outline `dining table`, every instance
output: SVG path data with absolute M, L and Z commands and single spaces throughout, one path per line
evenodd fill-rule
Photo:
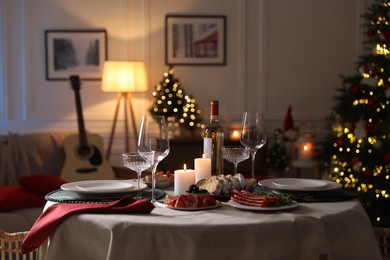
M 197 260 L 218 259 L 229 260 L 246 259 L 306 259 L 313 256 L 319 259 L 374 259 L 382 259 L 371 224 L 358 198 L 343 201 L 327 202 L 300 202 L 296 206 L 272 210 L 266 209 L 250 210 L 233 206 L 225 200 L 217 207 L 206 210 L 181 210 L 169 208 L 161 204 L 148 214 L 98 213 L 85 213 L 72 215 L 65 219 L 50 235 L 45 249 L 46 259 L 98 260 L 141 259 L 160 259 L 165 260 L 180 259 Z M 50 207 L 54 202 L 48 201 L 46 207 Z

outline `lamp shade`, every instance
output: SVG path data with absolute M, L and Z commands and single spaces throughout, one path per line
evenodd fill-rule
M 142 61 L 105 61 L 103 69 L 102 82 L 102 90 L 106 92 L 143 92 L 148 90 L 145 66 Z

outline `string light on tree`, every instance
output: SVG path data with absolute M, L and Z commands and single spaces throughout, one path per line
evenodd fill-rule
M 201 111 L 197 106 L 196 101 L 191 95 L 186 95 L 178 79 L 175 78 L 174 74 L 175 70 L 171 66 L 168 71 L 163 74 L 163 79 L 160 83 L 156 85 L 152 95 L 156 100 L 150 109 L 150 113 L 153 115 L 158 115 L 163 116 L 167 119 L 168 127 L 183 127 L 192 131 L 198 128 L 203 128 L 201 116 Z

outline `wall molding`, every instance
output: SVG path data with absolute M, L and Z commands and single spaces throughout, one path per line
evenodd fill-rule
M 6 38 L 6 21 L 5 2 L 4 0 L 0 0 L 0 56 L 0 119 L 8 119 L 8 108 L 7 110 L 8 102 L 8 93 L 7 88 L 8 84 L 7 75 L 7 65 Z
M 259 58 L 258 56 L 259 64 L 259 69 L 258 78 L 257 82 L 259 83 L 259 93 L 256 94 L 261 97 L 261 101 L 258 105 L 258 111 L 264 114 L 266 110 L 267 99 L 266 96 L 267 90 L 266 92 L 267 78 L 267 59 L 268 61 L 267 54 L 267 41 L 265 40 L 268 34 L 268 12 L 265 11 L 268 9 L 268 0 L 259 0 L 259 14 L 260 18 L 259 35 L 259 41 L 258 39 L 259 47 Z
M 246 18 L 245 14 L 246 10 L 246 1 L 242 0 L 237 0 L 237 12 L 238 28 L 237 45 L 236 59 L 237 61 L 237 72 L 236 91 L 235 91 L 237 99 L 237 106 L 235 110 L 234 109 L 234 114 L 232 118 L 237 118 L 241 119 L 242 113 L 245 109 L 246 98 L 246 94 L 241 87 L 247 85 L 247 81 L 245 76 L 246 68 Z
M 25 53 L 28 53 L 27 48 L 32 45 L 29 41 L 30 37 L 26 37 L 26 35 L 29 35 L 28 24 L 30 16 L 27 11 L 32 9 L 28 7 L 30 6 L 30 1 L 26 0 L 22 0 L 20 6 L 20 22 L 21 26 L 20 31 L 20 38 L 22 43 L 20 52 L 21 54 L 20 64 L 21 70 L 21 77 L 22 103 L 22 120 L 27 120 L 30 115 L 29 111 L 31 111 L 31 102 L 29 98 L 27 98 L 31 96 L 31 87 L 29 88 L 27 87 L 29 76 L 29 68 L 26 66 L 31 63 L 29 63 L 30 57 Z

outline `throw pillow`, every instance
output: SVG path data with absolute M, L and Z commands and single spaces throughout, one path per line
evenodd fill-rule
M 6 186 L 0 187 L 0 211 L 9 211 L 14 210 L 31 207 L 41 207 L 45 205 L 45 200 L 25 190 L 20 186 L 13 185 L 15 186 Z
M 66 183 L 66 181 L 60 178 L 53 176 L 52 176 L 45 174 L 32 174 L 34 175 L 25 176 L 19 179 L 19 183 L 25 190 L 30 192 L 42 198 L 43 198 L 49 193 L 60 188 L 62 184 Z

